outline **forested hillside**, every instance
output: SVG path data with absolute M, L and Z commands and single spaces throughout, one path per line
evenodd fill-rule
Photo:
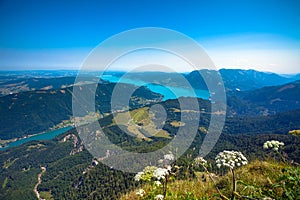
M 25 136 L 29 134 L 33 134 L 48 130 L 64 120 L 69 120 L 72 116 L 72 95 L 73 87 L 68 87 L 62 89 L 42 90 L 23 92 L 0 97 L 0 139 L 8 139 Z M 96 93 L 96 110 L 101 114 L 110 113 L 110 103 L 111 97 L 115 84 L 111 83 L 99 84 Z M 162 97 L 160 94 L 153 93 L 144 87 L 140 87 L 135 92 L 131 98 L 130 102 L 130 106 L 134 108 L 142 106 L 151 102 L 160 101 Z M 134 86 L 126 84 L 121 84 L 121 86 L 128 89 L 130 88 L 134 88 Z M 81 87 L 84 89 L 90 89 L 88 84 Z

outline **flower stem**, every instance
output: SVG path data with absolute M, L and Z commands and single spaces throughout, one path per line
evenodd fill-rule
M 163 190 L 163 195 L 165 200 L 167 188 L 168 180 L 168 175 L 166 175 L 165 178 Z
M 281 153 L 278 151 L 275 152 L 279 155 L 279 156 L 283 162 L 284 163 L 286 163 L 286 160 L 282 154 L 283 153 Z
M 233 184 L 232 195 L 231 200 L 234 200 L 235 199 L 236 187 L 236 181 L 235 176 L 234 169 L 231 169 L 232 175 L 232 180 Z
M 214 186 L 219 194 L 222 198 L 227 199 L 221 192 L 217 186 L 215 181 L 209 172 L 207 168 L 208 167 L 206 167 L 203 165 L 202 165 L 204 169 L 205 170 L 209 177 L 212 181 L 214 185 Z

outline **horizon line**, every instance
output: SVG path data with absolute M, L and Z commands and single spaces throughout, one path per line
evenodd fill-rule
M 242 68 L 221 68 L 219 69 L 204 69 L 188 71 L 179 72 L 183 74 L 190 73 L 196 71 L 207 70 L 212 71 L 231 70 L 232 70 L 253 71 L 265 73 L 271 73 L 281 75 L 295 75 L 300 74 L 300 72 L 290 73 L 280 73 L 269 71 L 264 71 L 258 70 L 251 68 L 244 69 Z M 75 71 L 80 72 L 78 71 L 89 72 L 101 72 L 101 70 L 90 69 L 86 70 L 76 69 L 11 69 L 13 70 L 0 69 L 0 72 L 13 72 L 32 71 Z M 109 72 L 128 73 L 176 73 L 178 72 L 160 71 L 130 71 L 130 72 L 126 70 L 108 70 L 103 72 Z

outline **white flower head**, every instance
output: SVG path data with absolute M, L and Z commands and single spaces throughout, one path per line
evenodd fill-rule
M 199 156 L 200 157 L 196 157 L 194 160 L 194 164 L 199 166 L 200 165 L 204 166 L 208 163 L 207 162 L 204 158 Z
M 155 169 L 156 171 L 157 167 L 155 166 L 146 166 L 142 172 L 138 172 L 135 176 L 135 178 L 134 176 L 135 181 L 151 181 L 152 177 L 153 179 L 153 173 Z
M 157 196 L 156 194 L 155 200 L 163 200 L 164 198 L 164 196 L 160 194 L 158 194 Z
M 159 181 L 154 181 L 154 185 L 159 187 L 159 186 L 163 184 Z
M 170 173 L 172 169 L 171 165 L 167 165 L 165 168 L 166 168 Z
M 167 165 L 171 165 L 171 164 L 175 159 L 175 157 L 172 152 L 168 152 L 170 153 L 164 155 L 163 158 L 163 159 L 158 160 L 158 163 L 160 167 L 166 167 Z
M 285 143 L 274 140 L 270 140 L 272 141 L 267 141 L 263 144 L 263 148 L 266 149 L 274 149 L 272 150 L 277 151 L 285 145 L 283 144 Z
M 158 164 L 163 164 L 164 160 L 163 159 L 159 159 L 161 160 L 158 160 Z
M 140 195 L 138 196 L 142 197 L 147 193 L 142 189 L 138 189 L 138 192 L 137 190 L 136 195 Z
M 143 176 L 144 172 L 138 172 L 135 176 L 135 178 L 134 176 L 135 181 L 140 181 L 142 177 L 142 174 Z
M 165 179 L 165 176 L 169 174 L 168 170 L 164 168 L 158 168 L 153 172 L 153 176 L 158 180 Z
M 224 166 L 233 169 L 236 167 L 239 167 L 243 165 L 246 165 L 248 162 L 247 158 L 240 152 L 236 151 L 230 151 L 224 150 L 217 155 L 215 159 L 217 164 L 218 169 L 219 168 L 222 166 Z
M 174 156 L 171 152 L 168 154 L 164 155 L 164 160 L 173 161 L 174 160 Z

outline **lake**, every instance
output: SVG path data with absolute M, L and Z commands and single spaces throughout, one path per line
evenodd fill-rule
M 174 99 L 181 97 L 195 97 L 205 99 L 209 99 L 210 96 L 209 91 L 205 90 L 195 89 L 189 88 L 191 89 L 180 87 L 168 86 L 164 86 L 156 84 L 148 83 L 141 80 L 135 79 L 123 78 L 111 75 L 103 75 L 102 74 L 101 79 L 114 83 L 119 83 L 117 82 L 131 84 L 140 87 L 140 86 L 144 86 L 151 90 L 153 92 L 158 93 L 164 96 L 163 100 Z
M 123 83 L 132 84 L 139 87 L 144 86 L 151 90 L 153 92 L 161 94 L 164 96 L 163 100 L 174 99 L 178 98 L 179 97 L 195 97 L 204 99 L 208 99 L 210 96 L 209 92 L 207 90 L 193 89 L 181 88 L 183 87 L 165 86 L 159 85 L 157 84 L 147 83 L 141 80 L 134 79 L 122 78 L 120 82 L 120 77 L 115 76 L 111 75 L 103 75 L 101 78 L 104 80 L 114 83 L 118 83 L 119 82 Z M 5 150 L 5 149 L 13 147 L 18 146 L 27 142 L 35 140 L 50 140 L 63 133 L 71 129 L 73 127 L 66 127 L 64 128 L 63 128 L 39 134 L 26 138 L 20 139 L 16 141 L 10 143 L 6 146 L 2 148 L 0 148 L 0 150 Z
M 40 134 L 34 135 L 30 137 L 20 139 L 16 141 L 10 143 L 6 146 L 2 148 L 0 148 L 0 150 L 4 150 L 9 148 L 18 146 L 27 142 L 35 140 L 50 140 L 63 133 L 73 128 L 70 126 L 68 127 L 66 127 L 51 131 L 45 132 Z

